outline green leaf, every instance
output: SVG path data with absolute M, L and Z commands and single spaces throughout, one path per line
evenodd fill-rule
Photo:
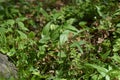
M 12 50 L 11 48 L 9 52 L 7 52 L 8 57 L 9 56 L 13 56 L 14 55 L 16 51 L 15 48 L 12 48 Z
M 19 34 L 21 39 L 27 39 L 27 35 L 21 31 L 17 30 L 17 31 Z
M 66 57 L 66 56 L 65 52 L 62 51 L 58 53 L 58 56 L 63 58 Z
M 32 30 L 28 35 L 29 38 L 34 38 L 35 36 L 35 34 Z
M 92 80 L 97 80 L 98 79 L 98 75 L 93 75 L 92 78 Z
M 10 1 L 8 0 L 0 0 L 0 3 L 7 2 L 5 1 Z
M 69 46 L 72 47 L 77 47 L 79 51 L 83 54 L 83 49 L 82 51 L 81 45 L 85 44 L 86 42 L 81 40 L 81 41 L 72 42 L 74 43 Z
M 115 44 L 113 46 L 113 51 L 116 52 L 120 50 L 120 38 L 119 38 L 115 40 Z
M 97 11 L 99 15 L 100 16 L 104 18 L 105 17 L 101 11 L 101 7 L 100 6 L 96 6 Z
M 24 41 L 20 41 L 18 44 L 18 49 L 21 50 L 25 49 L 27 46 L 26 47 L 26 42 Z
M 50 37 L 46 37 L 43 35 L 41 35 L 45 37 L 42 37 L 42 40 L 41 38 L 39 42 L 42 43 L 47 43 L 50 39 Z
M 82 27 L 85 27 L 87 23 L 88 22 L 82 21 L 80 23 L 79 21 L 79 25 Z
M 24 17 L 20 17 L 16 19 L 17 24 L 18 22 L 22 22 L 28 19 L 29 18 Z
M 50 30 L 55 30 L 58 26 L 59 25 L 51 24 L 50 26 Z
M 89 66 L 93 68 L 97 69 L 97 70 L 104 78 L 107 74 L 108 70 L 106 68 L 98 66 L 99 65 L 93 64 L 86 63 L 86 64 L 84 65 Z
M 2 33 L 3 35 L 6 31 L 6 29 L 2 27 L 0 27 L 0 35 Z
M 113 54 L 115 55 L 111 58 L 114 60 L 119 63 L 120 63 L 120 56 L 116 53 Z
M 50 32 L 50 28 L 51 22 L 47 23 L 47 25 L 43 28 L 42 33 L 42 35 L 47 36 L 51 35 L 50 34 L 49 30 Z
M 38 59 L 39 57 L 43 57 L 40 55 L 45 55 L 46 51 L 46 45 L 43 45 L 38 47 L 39 48 L 39 52 L 37 54 Z
M 53 31 L 52 32 L 50 36 L 53 41 L 54 41 L 59 38 L 60 34 L 60 29 L 62 28 L 58 27 Z
M 40 76 L 40 72 L 37 70 L 33 70 L 32 74 L 39 76 Z
M 116 26 L 116 27 L 120 27 L 120 23 L 119 22 Z
M 2 45 L 6 46 L 7 40 L 7 39 L 4 33 L 0 33 L 0 41 L 1 45 L 0 46 Z
M 72 25 L 73 23 L 76 19 L 72 18 L 68 20 L 67 19 L 67 24 Z
M 25 31 L 29 31 L 25 26 L 23 22 L 18 22 L 18 26 L 19 26 L 21 30 Z
M 42 8 L 40 8 L 40 12 L 44 15 L 43 16 L 48 18 L 49 16 L 47 12 Z
M 64 24 L 64 29 L 69 30 L 72 32 L 78 32 L 80 31 L 76 28 L 74 28 L 76 27 L 68 24 L 66 24 L 65 26 Z
M 68 39 L 69 31 L 67 30 L 63 32 L 60 36 L 60 40 L 58 41 L 60 41 L 60 45 L 63 45 Z
M 111 51 L 111 50 L 107 51 L 106 53 L 102 54 L 100 54 L 102 58 L 103 59 L 107 59 L 108 58 Z
M 2 48 L 1 47 L 0 52 L 5 53 L 9 52 L 7 48 Z
M 110 80 L 110 76 L 106 75 L 105 78 L 105 80 Z
M 12 26 L 12 28 L 15 23 L 15 20 L 11 19 L 9 19 L 8 21 L 7 19 L 7 24 Z
M 108 75 L 111 75 L 109 76 L 114 77 L 120 76 L 120 69 L 112 69 L 114 70 L 110 70 L 108 73 Z M 120 78 L 120 77 L 119 77 L 119 78 Z

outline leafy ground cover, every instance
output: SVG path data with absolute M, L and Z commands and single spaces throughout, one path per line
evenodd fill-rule
M 12 1 L 14 0 L 3 1 L 1 0 L 0 5 L 0 52 L 9 56 L 10 60 L 15 64 L 18 69 L 19 80 L 120 80 L 120 54 L 119 56 L 120 48 L 120 36 L 119 38 L 120 30 L 120 5 L 119 1 L 113 0 L 62 0 L 42 0 L 38 1 L 32 0 L 34 1 L 24 0 L 18 0 Z

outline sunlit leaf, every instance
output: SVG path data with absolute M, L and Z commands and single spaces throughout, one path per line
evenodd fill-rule
M 47 43 L 50 39 L 50 37 L 45 37 L 44 35 L 41 36 L 44 36 L 43 38 L 38 41 L 41 43 Z
M 120 27 L 120 23 L 119 22 L 116 26 L 116 27 Z
M 107 74 L 108 70 L 106 68 L 99 66 L 95 64 L 91 64 L 87 63 L 84 65 L 89 66 L 93 68 L 97 69 L 97 70 L 104 78 Z
M 76 19 L 72 18 L 68 20 L 67 19 L 67 24 L 72 25 L 73 23 Z
M 60 45 L 63 45 L 68 39 L 69 31 L 67 30 L 63 32 L 64 33 L 60 35 Z
M 25 26 L 23 22 L 18 22 L 18 26 L 19 26 L 21 30 L 25 31 L 29 31 L 28 30 Z
M 88 22 L 82 21 L 80 23 L 79 21 L 79 25 L 82 27 L 85 27 L 87 23 Z
M 7 54 L 9 56 L 13 56 L 14 55 L 16 51 L 15 48 L 12 48 L 9 53 L 8 51 Z
M 73 32 L 79 32 L 79 30 L 73 26 L 71 25 L 66 24 L 65 26 L 64 24 L 64 29 L 69 30 Z
M 42 13 L 44 17 L 49 17 L 48 13 L 42 8 L 40 8 L 40 12 Z
M 27 39 L 27 35 L 21 31 L 17 30 L 17 31 L 19 34 L 21 39 Z
M 20 17 L 16 19 L 17 24 L 18 22 L 22 22 L 28 19 L 25 17 Z
M 40 76 L 40 72 L 37 70 L 33 70 L 32 74 L 39 76 Z
M 62 57 L 66 57 L 66 56 L 65 52 L 62 51 L 58 53 L 58 56 L 64 58 Z
M 25 43 L 23 42 L 19 42 L 18 47 L 18 49 L 23 50 L 25 47 L 26 49 Z
M 120 74 L 120 69 L 113 69 L 108 72 L 108 74 L 112 77 L 118 77 Z M 120 78 L 120 77 L 119 76 L 119 78 Z
M 47 23 L 47 25 L 43 28 L 42 33 L 42 35 L 47 36 L 51 35 L 50 34 L 49 29 L 50 31 L 50 28 L 51 22 Z
M 116 53 L 113 54 L 115 55 L 111 58 L 114 60 L 119 63 L 120 63 L 120 56 Z
M 2 27 L 0 27 L 0 33 L 5 33 L 6 31 L 6 29 Z
M 101 12 L 101 7 L 100 6 L 96 6 L 97 11 L 99 15 L 99 16 L 103 17 L 106 16 L 102 14 L 104 13 Z
M 8 21 L 7 19 L 7 24 L 11 25 L 13 28 L 14 23 L 15 25 L 15 20 L 11 19 L 9 19 Z

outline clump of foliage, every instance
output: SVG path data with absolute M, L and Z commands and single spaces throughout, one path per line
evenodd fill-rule
M 42 79 L 49 80 L 120 80 L 120 67 L 119 69 L 120 58 L 119 54 L 120 48 L 119 41 L 120 43 L 119 33 L 120 35 L 120 30 L 119 15 L 120 17 L 119 2 L 112 0 L 73 0 L 68 0 L 67 3 L 61 0 L 52 0 L 49 4 L 45 2 L 49 0 L 42 1 L 44 0 L 37 1 L 33 0 L 33 1 L 22 0 L 14 2 L 10 0 L 8 2 L 2 1 L 0 7 L 0 52 L 9 56 L 10 60 L 14 62 L 14 63 L 18 69 L 19 75 L 19 80 L 38 80 Z M 58 6 L 54 5 L 59 4 L 63 6 Z

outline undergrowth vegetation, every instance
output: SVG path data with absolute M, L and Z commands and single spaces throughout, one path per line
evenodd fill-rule
M 119 1 L 115 0 L 57 0 L 12 0 L 4 1 L 1 0 L 0 5 L 0 52 L 9 56 L 10 60 L 15 64 L 18 69 L 19 80 L 120 80 L 120 31 L 120 5 Z

